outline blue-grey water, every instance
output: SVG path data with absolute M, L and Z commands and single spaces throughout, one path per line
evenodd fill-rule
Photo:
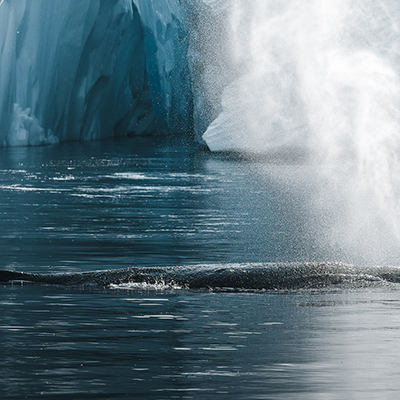
M 3 266 L 32 266 L 38 272 L 47 272 L 50 266 L 56 271 L 143 265 L 144 266 L 186 264 L 205 262 L 232 262 L 308 260 L 318 258 L 318 250 L 308 236 L 299 205 L 284 189 L 284 184 L 263 182 L 246 162 L 223 158 L 200 151 L 186 142 L 165 142 L 158 140 L 154 145 L 152 139 L 128 140 L 65 144 L 53 147 L 27 148 L 13 148 L 0 150 L 0 201 L 1 206 L 0 227 L 3 236 L 0 248 Z M 280 171 L 283 175 L 294 175 L 300 166 L 293 166 L 288 173 L 283 166 Z
M 367 288 L 253 292 L 199 291 L 159 286 L 146 286 L 106 288 L 20 284 L 0 285 L 0 399 L 318 399 L 394 399 L 400 392 L 399 342 L 400 336 L 400 298 L 397 285 Z M 308 167 L 298 160 L 275 160 L 268 163 L 210 154 L 183 140 L 172 141 L 138 138 L 90 143 L 74 143 L 38 148 L 12 148 L 0 150 L 0 242 L 1 268 L 29 272 L 73 272 L 136 266 L 162 266 L 207 263 L 298 261 L 357 261 L 356 257 L 320 238 L 326 222 L 323 215 L 310 213 L 308 199 L 312 184 L 308 179 Z

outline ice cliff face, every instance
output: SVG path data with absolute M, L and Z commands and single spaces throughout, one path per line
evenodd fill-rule
M 0 6 L 0 146 L 35 145 L 70 140 L 89 140 L 128 134 L 144 134 L 156 131 L 187 131 L 192 121 L 191 112 L 192 97 L 187 53 L 189 45 L 184 8 L 179 0 L 71 0 L 59 1 L 37 0 L 4 0 Z

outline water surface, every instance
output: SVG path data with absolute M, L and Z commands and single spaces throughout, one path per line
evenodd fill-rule
M 258 164 L 265 170 L 262 179 L 252 163 L 197 150 L 187 142 L 175 143 L 146 139 L 133 139 L 90 143 L 69 143 L 52 147 L 0 149 L 0 218 L 2 266 L 19 265 L 25 270 L 31 266 L 36 271 L 48 272 L 50 265 L 54 271 L 98 269 L 137 265 L 145 266 L 187 264 L 205 262 L 302 261 L 319 260 L 326 257 L 327 249 L 320 249 L 309 236 L 312 229 L 304 224 L 306 214 L 301 203 L 302 181 L 295 198 L 286 186 L 285 179 L 295 182 L 305 169 L 305 165 Z M 272 179 L 270 175 L 280 176 L 280 180 Z
M 360 288 L 254 292 L 236 292 L 176 289 L 141 285 L 130 289 L 14 284 L 0 286 L 0 344 L 1 364 L 0 393 L 2 399 L 110 399 L 128 398 L 151 399 L 393 399 L 399 394 L 400 299 L 396 285 L 364 289 Z M 41 148 L 0 149 L 0 195 L 1 267 L 28 272 L 68 272 L 136 266 L 189 265 L 203 263 L 299 261 L 353 261 L 346 251 L 319 239 L 326 220 L 317 212 L 310 215 L 308 199 L 312 184 L 308 166 L 300 162 L 252 162 L 200 151 L 186 142 L 139 139 L 75 143 Z

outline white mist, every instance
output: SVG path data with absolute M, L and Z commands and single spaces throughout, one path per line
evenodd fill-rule
M 286 1 L 262 0 L 232 0 L 230 24 L 231 34 L 231 56 L 240 76 L 224 92 L 222 102 L 223 111 L 203 136 L 210 149 L 216 151 L 232 150 L 246 153 L 285 154 L 306 154 L 317 176 L 314 193 L 310 193 L 310 207 L 328 221 L 329 231 L 323 233 L 324 240 L 335 241 L 371 258 L 368 253 L 379 255 L 378 259 L 390 259 L 387 253 L 395 251 L 400 241 L 400 21 L 400 4 L 395 0 L 370 1 L 366 0 L 290 0 Z

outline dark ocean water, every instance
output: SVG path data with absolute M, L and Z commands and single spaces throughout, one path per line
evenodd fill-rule
M 0 399 L 120 399 L 394 399 L 400 391 L 400 298 L 397 285 L 364 288 L 338 287 L 284 291 L 244 292 L 176 289 L 160 285 L 117 286 L 113 288 L 22 284 L 0 285 Z M 0 233 L 1 268 L 29 272 L 80 272 L 128 267 L 267 262 L 358 261 L 328 240 L 321 240 L 327 220 L 318 212 L 310 213 L 308 200 L 311 188 L 308 166 L 296 161 L 263 163 L 206 153 L 184 141 L 165 141 L 141 138 L 87 143 L 73 143 L 41 148 L 13 148 L 0 150 Z
M 281 261 L 319 259 L 320 251 L 309 237 L 309 229 L 302 220 L 306 217 L 300 203 L 285 186 L 285 179 L 295 180 L 305 167 L 298 165 L 289 167 L 265 164 L 268 168 L 264 182 L 252 168 L 250 163 L 202 152 L 185 142 L 165 142 L 148 139 L 134 139 L 91 143 L 72 143 L 51 147 L 29 148 L 13 148 L 0 150 L 0 228 L 2 232 L 1 252 L 3 266 L 31 267 L 38 272 L 48 272 L 50 266 L 56 271 L 73 271 L 137 265 L 145 266 L 221 262 Z M 283 182 L 273 180 L 269 176 L 277 167 Z

